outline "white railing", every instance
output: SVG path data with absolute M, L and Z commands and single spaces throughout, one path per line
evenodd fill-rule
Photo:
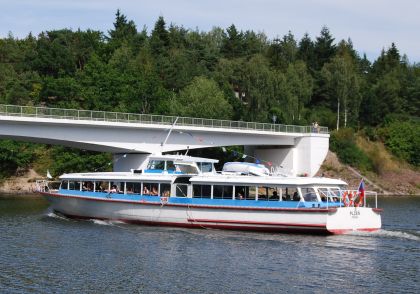
M 0 104 L 0 115 L 7 116 L 13 116 L 75 120 L 102 121 L 113 122 L 134 123 L 151 124 L 172 125 L 178 117 L 174 116 L 170 116 L 146 114 L 127 113 L 69 109 L 28 106 L 8 105 Z M 224 120 L 184 117 L 179 117 L 175 125 L 180 126 L 209 127 L 214 128 L 240 129 L 275 132 L 298 133 L 313 133 L 328 134 L 328 127 L 323 127 L 303 126 L 252 122 Z
M 374 196 L 375 198 L 375 208 L 377 208 L 377 192 L 373 191 L 366 191 L 364 192 L 363 203 L 364 204 L 360 205 L 360 192 L 357 190 L 342 190 L 342 192 L 339 198 L 340 203 L 346 205 L 344 206 L 356 207 L 354 206 L 368 207 L 367 198 L 370 197 Z
M 35 191 L 33 192 L 53 192 L 58 191 L 59 188 L 61 183 L 60 181 L 56 181 L 40 180 L 36 180 L 35 185 Z

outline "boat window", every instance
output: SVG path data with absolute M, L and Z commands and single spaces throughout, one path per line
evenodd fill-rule
M 151 160 L 148 165 L 147 169 L 152 170 L 162 170 L 162 172 L 165 168 L 165 161 L 159 160 Z
M 193 198 L 211 198 L 211 185 L 193 185 Z
M 94 189 L 94 187 L 93 182 L 89 181 L 84 181 L 86 182 L 82 182 L 82 191 L 93 191 Z
M 160 184 L 160 196 L 166 197 L 170 197 L 170 192 L 171 188 L 170 184 Z
M 318 200 L 316 193 L 314 189 L 315 188 L 301 188 L 302 195 L 304 200 L 308 202 L 317 202 Z
M 258 200 L 268 200 L 268 187 L 260 186 L 257 188 L 258 194 Z
M 226 186 L 218 185 L 214 185 L 213 188 L 213 199 L 232 199 L 233 190 L 233 186 Z
M 174 161 L 167 161 L 166 164 L 166 170 L 170 173 L 172 173 L 176 171 L 176 168 L 173 162 Z
M 80 190 L 81 184 L 80 186 L 80 182 L 72 181 L 70 181 L 69 184 L 69 190 Z
M 177 184 L 176 187 L 176 197 L 187 197 L 188 193 L 188 185 L 184 184 Z
M 96 182 L 96 191 L 101 192 L 107 192 L 110 188 L 110 183 L 106 181 L 99 181 L 101 182 Z
M 141 194 L 141 183 L 135 182 L 126 182 L 126 194 Z
M 147 195 L 158 196 L 159 194 L 159 184 L 157 183 L 143 183 L 143 195 Z
M 206 172 L 212 172 L 213 170 L 213 164 L 210 162 L 201 162 L 199 163 L 199 167 L 201 171 L 201 172 L 205 173 Z
M 255 186 L 250 186 L 252 187 L 247 187 L 248 189 L 248 195 L 246 195 L 245 199 L 248 200 L 256 200 L 257 192 L 257 190 Z
M 281 190 L 276 187 L 269 187 L 268 190 L 268 196 L 269 196 L 268 200 L 271 201 L 279 201 L 280 199 L 280 195 L 279 190 Z
M 111 182 L 110 189 L 108 192 L 115 193 L 124 193 L 124 183 L 122 182 Z
M 255 186 L 235 186 L 235 199 L 240 200 L 255 200 L 256 196 L 255 190 L 256 192 Z
M 68 189 L 68 181 L 61 181 L 60 189 Z
M 300 201 L 300 196 L 296 187 L 285 187 L 287 188 L 283 188 L 284 195 L 283 193 L 282 197 L 282 200 L 287 201 Z
M 338 188 L 318 188 L 318 192 L 321 198 L 321 201 L 327 202 L 325 201 L 332 202 L 339 202 L 340 196 L 340 192 Z

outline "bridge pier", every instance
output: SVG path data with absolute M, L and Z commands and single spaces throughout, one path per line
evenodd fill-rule
M 282 173 L 294 176 L 302 175 L 313 176 L 317 173 L 327 154 L 329 145 L 329 138 L 324 136 L 316 136 L 315 134 L 311 136 L 295 138 L 295 144 L 287 146 L 244 146 L 245 154 L 250 154 L 264 162 L 271 162 L 273 169 L 279 168 Z

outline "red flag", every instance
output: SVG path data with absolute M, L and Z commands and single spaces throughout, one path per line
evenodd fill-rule
M 359 206 L 362 206 L 364 203 L 365 191 L 365 187 L 364 180 L 362 179 L 359 185 L 358 192 L 360 198 L 359 199 Z

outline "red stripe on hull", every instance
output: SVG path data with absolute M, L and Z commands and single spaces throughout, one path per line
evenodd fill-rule
M 85 216 L 79 216 L 75 215 L 65 214 L 58 212 L 58 213 L 70 218 L 79 219 L 95 219 L 113 221 L 118 221 L 131 224 L 154 226 L 179 227 L 205 229 L 209 228 L 214 229 L 234 230 L 241 231 L 249 231 L 272 232 L 295 233 L 300 233 L 321 234 L 326 235 L 331 233 L 326 230 L 325 226 L 314 227 L 302 225 L 286 226 L 287 225 L 280 226 L 282 225 L 273 226 L 275 225 L 267 226 L 246 225 L 224 224 L 214 224 L 216 223 L 202 225 L 204 224 L 190 222 L 190 223 L 162 222 L 156 222 L 139 220 L 125 219 L 94 218 Z
M 326 228 L 326 224 L 302 224 L 286 223 L 264 222 L 243 221 L 231 220 L 221 220 L 199 219 L 188 219 L 189 222 L 212 223 L 236 224 L 239 225 L 255 225 L 260 226 L 264 225 L 269 226 L 278 226 L 299 227 L 306 227 L 317 228 L 321 228 L 325 229 Z

